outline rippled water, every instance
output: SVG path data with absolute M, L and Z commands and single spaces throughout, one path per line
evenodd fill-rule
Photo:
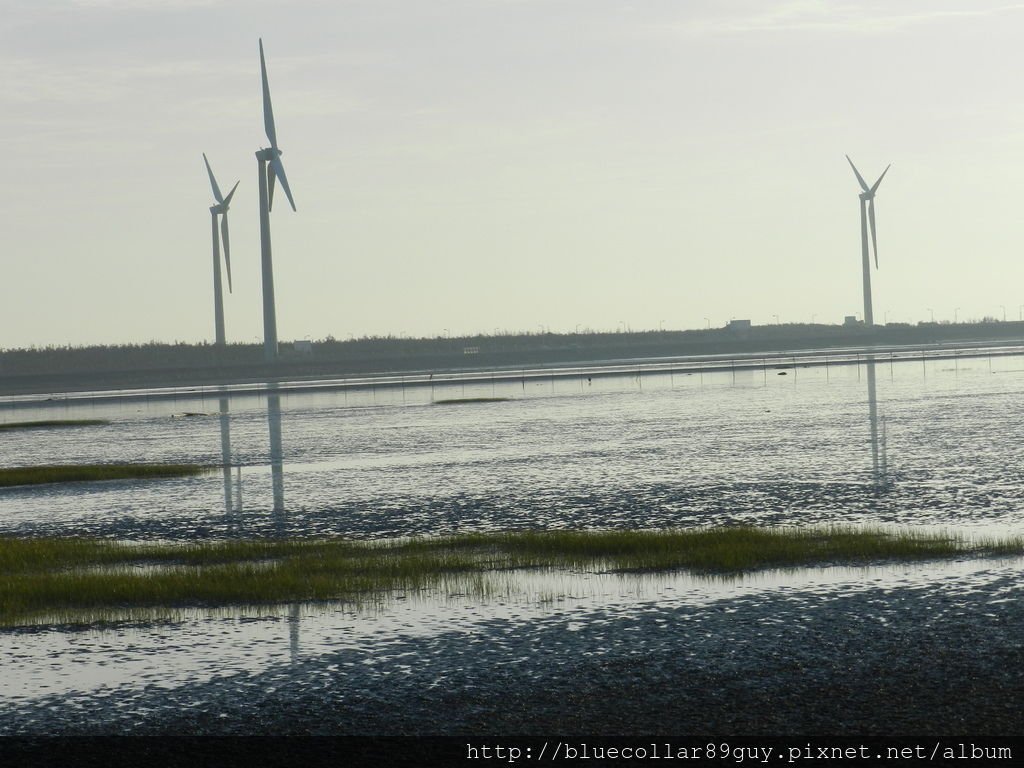
M 109 418 L 106 426 L 0 433 L 0 465 L 139 461 L 220 464 L 226 456 L 231 468 L 185 479 L 69 484 L 0 490 L 0 534 L 79 534 L 138 540 L 271 535 L 376 537 L 530 527 L 666 527 L 745 522 L 759 524 L 873 523 L 944 527 L 978 534 L 1024 533 L 1024 424 L 1024 357 L 876 364 L 880 472 L 874 468 L 866 366 L 818 367 L 644 376 L 578 377 L 407 387 L 350 388 L 312 393 L 242 394 L 214 397 L 0 405 L 0 421 L 64 418 Z M 54 697 L 55 712 L 96 695 L 115 692 L 124 707 L 144 688 L 181 686 L 219 676 L 268 670 L 345 647 L 378 650 L 380 663 L 399 671 L 412 660 L 387 655 L 395 636 L 446 631 L 469 633 L 483 621 L 513 626 L 561 615 L 568 633 L 580 626 L 681 601 L 710 601 L 763 591 L 792 590 L 796 603 L 868 586 L 985 581 L 988 564 L 963 563 L 853 571 L 827 568 L 716 583 L 677 575 L 643 580 L 591 575 L 521 576 L 495 600 L 419 595 L 389 603 L 378 614 L 332 606 L 266 608 L 260 615 L 184 613 L 179 621 L 76 631 L 58 627 L 0 633 L 6 673 L 0 705 L 13 708 Z M 440 405 L 433 400 L 465 397 L 510 398 L 504 401 Z M 993 571 L 1018 583 L 1019 560 Z
M 309 394 L 241 395 L 224 400 L 224 416 L 217 398 L 67 404 L 0 410 L 0 419 L 108 418 L 108 427 L 10 432 L 2 436 L 0 464 L 155 461 L 219 464 L 225 455 L 234 469 L 180 480 L 92 483 L 0 490 L 0 532 L 78 534 L 125 538 L 185 539 L 202 536 L 331 535 L 370 537 L 527 527 L 654 527 L 745 522 L 760 524 L 864 523 L 926 524 L 997 533 L 1023 531 L 1024 425 L 1016 416 L 1024 405 L 1024 358 L 1008 357 L 877 365 L 880 454 L 889 470 L 881 484 L 873 469 L 866 368 L 858 366 L 605 378 L 578 377 L 462 386 L 367 388 Z M 432 398 L 509 397 L 508 401 L 436 406 Z
M 0 690 L 0 736 L 97 726 L 105 732 L 122 733 L 186 707 L 214 716 L 222 707 L 245 719 L 246 697 L 272 698 L 279 686 L 293 696 L 329 685 L 337 697 L 359 696 L 388 677 L 414 680 L 414 689 L 429 700 L 433 688 L 471 681 L 484 669 L 514 671 L 515 678 L 544 680 L 581 657 L 644 657 L 650 653 L 682 654 L 697 663 L 712 648 L 778 643 L 777 633 L 812 621 L 819 624 L 832 603 L 853 602 L 824 623 L 861 622 L 882 630 L 891 622 L 941 624 L 981 610 L 994 618 L 1008 601 L 1020 604 L 1019 564 L 1014 561 L 965 560 L 951 563 L 900 565 L 869 568 L 816 568 L 712 580 L 685 575 L 516 574 L 491 598 L 429 593 L 394 596 L 377 609 L 327 605 L 268 608 L 262 612 L 184 611 L 177 620 L 74 630 L 58 627 L 0 633 L 0 651 L 5 659 L 5 684 Z M 536 658 L 537 647 L 546 648 L 543 661 Z M 679 646 L 681 630 L 690 645 Z

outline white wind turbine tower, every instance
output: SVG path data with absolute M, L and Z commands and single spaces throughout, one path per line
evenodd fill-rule
M 265 357 L 269 362 L 277 359 L 278 347 L 271 247 L 270 218 L 275 181 L 279 179 L 292 208 L 296 209 L 280 157 L 282 152 L 278 147 L 262 43 L 261 38 L 259 44 L 262 81 L 265 131 L 271 146 L 260 150 L 256 153 L 259 170 L 260 224 L 262 267 Z
M 228 279 L 229 293 L 232 289 L 231 282 L 230 253 L 227 215 L 231 200 L 239 182 L 236 182 L 226 197 L 222 195 L 207 158 L 204 152 L 203 156 L 216 204 L 210 207 L 212 233 L 216 344 L 222 347 L 226 344 L 220 259 L 220 241 L 223 240 L 224 260 Z M 218 233 L 218 216 L 222 217 Z
M 874 196 L 890 166 L 885 169 L 874 185 L 869 187 L 847 154 L 846 158 L 853 169 L 862 190 L 860 197 L 862 248 L 864 305 L 864 321 L 866 326 L 873 326 L 868 235 L 868 223 L 870 222 L 871 241 L 875 256 L 875 266 L 878 268 L 876 231 L 874 205 Z

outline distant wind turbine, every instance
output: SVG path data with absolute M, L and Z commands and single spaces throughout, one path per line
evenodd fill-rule
M 278 146 L 262 42 L 260 38 L 259 43 L 265 131 L 271 146 L 259 150 L 256 154 L 259 170 L 260 221 L 263 297 L 265 358 L 270 361 L 277 360 L 278 348 L 270 230 L 270 216 L 276 180 L 279 180 L 294 212 L 296 208 L 287 180 L 281 158 L 282 152 Z
M 223 240 L 224 259 L 228 280 L 229 292 L 232 292 L 228 222 L 227 215 L 231 201 L 239 182 L 236 182 L 226 197 L 222 195 L 207 158 L 204 152 L 203 156 L 216 204 L 210 207 L 212 232 L 216 344 L 222 346 L 226 345 L 220 258 L 220 241 Z M 218 216 L 222 217 L 218 233 Z
M 874 196 L 891 164 L 883 172 L 874 185 L 869 187 L 847 154 L 846 157 L 857 178 L 862 190 L 860 196 L 863 279 L 864 303 L 864 321 L 866 326 L 873 326 L 873 319 L 870 274 L 870 265 L 868 239 L 868 223 L 870 222 L 871 241 L 875 256 L 875 265 L 878 269 L 876 229 L 874 206 Z

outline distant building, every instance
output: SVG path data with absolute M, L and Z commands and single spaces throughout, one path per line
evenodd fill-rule
M 853 326 L 860 325 L 862 322 L 857 319 L 856 315 L 849 315 L 844 317 L 844 326 Z
M 298 340 L 294 341 L 293 346 L 294 351 L 299 354 L 311 355 L 313 351 L 312 341 L 307 339 L 308 340 Z
M 751 320 L 747 319 L 734 319 L 729 321 L 726 327 L 726 331 L 738 338 L 745 339 L 749 337 L 751 326 Z
M 479 346 L 468 346 L 463 348 L 464 355 L 474 355 L 479 354 L 480 350 Z

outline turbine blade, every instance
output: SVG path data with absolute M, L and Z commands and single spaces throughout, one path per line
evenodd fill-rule
M 272 210 L 272 206 L 275 186 L 276 175 L 272 164 L 267 166 L 268 190 L 268 211 Z
M 225 212 L 230 204 L 232 198 L 239 183 L 237 180 L 235 184 L 231 190 L 222 202 Z
M 872 243 L 875 258 L 876 270 L 878 267 L 878 255 L 877 250 L 876 227 L 874 204 L 873 197 L 868 202 L 868 212 Z
M 884 177 L 891 166 L 891 164 L 886 167 L 886 168 L 878 179 L 875 183 L 870 189 L 870 193 L 874 194 L 880 185 Z
M 282 186 L 291 206 L 295 212 L 297 210 L 289 187 L 282 162 L 279 155 L 275 155 L 271 160 L 271 164 L 274 173 L 280 180 Z
M 261 72 L 262 78 L 263 100 L 265 127 L 265 131 L 272 148 L 277 148 L 277 142 L 275 126 L 271 101 L 263 48 L 261 37 L 259 43 Z
M 848 155 L 847 154 L 846 158 L 854 172 L 861 187 L 863 192 L 868 192 L 870 188 L 868 186 Z
M 222 215 L 221 224 L 221 231 L 226 270 L 230 294 L 232 291 L 232 283 L 230 259 L 230 253 L 227 211 L 225 210 Z
M 220 190 L 206 156 L 203 152 L 203 157 L 211 184 L 214 196 L 218 203 L 223 203 L 224 201 Z

